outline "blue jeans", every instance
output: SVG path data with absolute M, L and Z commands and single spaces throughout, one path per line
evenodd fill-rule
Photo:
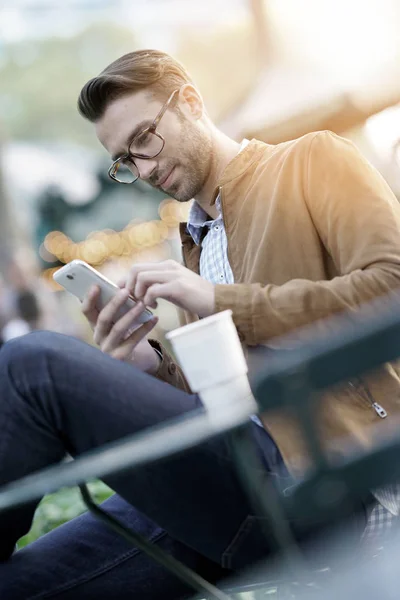
M 7 343 L 0 351 L 0 485 L 62 460 L 66 453 L 75 456 L 201 407 L 198 397 L 178 390 L 73 338 L 47 332 L 36 332 Z M 216 581 L 269 554 L 270 549 L 236 474 L 226 440 L 221 437 L 172 458 L 104 479 L 117 493 L 105 503 L 107 510 L 210 580 Z M 26 600 L 53 598 L 65 600 L 80 598 L 102 600 L 112 597 L 169 600 L 190 597 L 190 589 L 88 513 L 62 526 L 10 557 L 16 541 L 29 530 L 36 505 L 29 505 L 0 515 L 0 600 Z M 279 452 L 267 432 L 253 423 L 248 424 L 262 458 L 266 476 L 284 469 Z

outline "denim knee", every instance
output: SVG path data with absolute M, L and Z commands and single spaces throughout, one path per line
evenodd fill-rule
M 84 343 L 71 337 L 54 332 L 46 331 L 35 331 L 7 342 L 0 350 L 0 389 L 2 393 L 9 383 L 24 395 L 39 387 L 47 390 L 52 389 L 55 381 L 65 373 L 65 361 L 68 356 L 76 357 L 79 353 L 79 346 Z
M 0 363 L 9 365 L 26 361 L 52 352 L 56 353 L 59 352 L 63 353 L 75 350 L 77 345 L 82 344 L 78 339 L 55 332 L 42 330 L 44 331 L 35 331 L 13 339 L 5 343 L 0 350 Z
M 38 430 L 37 425 L 52 432 L 61 431 L 63 413 L 60 405 L 66 405 L 71 397 L 69 393 L 59 394 L 57 389 L 60 385 L 65 387 L 71 380 L 70 370 L 65 362 L 69 355 L 77 361 L 78 349 L 76 344 L 83 344 L 71 337 L 48 331 L 36 331 L 6 342 L 0 351 L 0 425 L 2 416 L 5 422 L 9 422 L 13 415 L 17 415 L 18 428 L 25 427 L 27 431 Z

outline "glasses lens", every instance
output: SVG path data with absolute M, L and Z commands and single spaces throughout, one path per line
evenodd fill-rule
M 131 162 L 117 162 L 114 167 L 111 171 L 111 174 L 118 182 L 127 184 L 132 183 L 138 179 L 139 174 L 135 165 Z
M 131 153 L 135 155 L 140 156 L 147 158 L 151 158 L 157 156 L 161 151 L 163 147 L 163 141 L 157 134 L 153 133 L 147 131 L 140 134 L 134 138 L 129 149 Z

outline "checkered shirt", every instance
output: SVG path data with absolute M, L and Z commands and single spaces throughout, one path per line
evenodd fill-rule
M 215 220 L 211 220 L 207 214 L 195 200 L 192 206 L 188 218 L 187 229 L 196 244 L 201 246 L 200 263 L 199 268 L 201 276 L 214 284 L 234 284 L 234 278 L 232 270 L 230 266 L 227 251 L 227 238 L 222 215 L 220 200 L 220 194 L 216 200 L 216 205 L 219 215 Z M 257 425 L 263 427 L 262 423 L 256 415 L 252 415 L 251 418 Z M 203 228 L 209 229 L 201 242 Z
M 364 547 L 371 548 L 377 551 L 380 549 L 385 542 L 389 542 L 393 534 L 394 533 L 399 531 L 399 519 L 398 515 L 394 515 L 381 504 L 377 501 L 370 509 L 365 529 L 362 535 L 361 541 Z
M 227 252 L 227 238 L 222 216 L 220 204 L 220 196 L 218 195 L 216 205 L 219 215 L 215 220 L 211 220 L 201 206 L 194 201 L 189 214 L 187 229 L 193 239 L 197 245 L 201 245 L 202 250 L 200 256 L 200 276 L 214 284 L 234 284 L 234 278 L 232 270 L 229 263 Z M 201 242 L 201 238 L 204 227 L 209 230 Z

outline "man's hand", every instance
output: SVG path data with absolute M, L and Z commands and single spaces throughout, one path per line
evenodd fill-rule
M 158 318 L 154 317 L 149 321 L 142 325 L 136 321 L 145 308 L 143 303 L 139 302 L 127 313 L 117 321 L 116 316 L 119 309 L 125 303 L 130 293 L 125 289 L 121 290 L 99 313 L 96 307 L 96 303 L 100 290 L 97 286 L 93 286 L 85 298 L 82 305 L 82 311 L 88 320 L 94 332 L 94 340 L 103 352 L 117 359 L 135 364 L 141 370 L 153 374 L 157 372 L 161 359 L 145 337 L 156 325 Z
M 180 307 L 203 317 L 207 317 L 215 312 L 214 285 L 175 261 L 168 260 L 157 263 L 151 263 L 135 264 L 129 271 L 124 284 L 126 289 L 138 300 L 142 300 L 144 305 L 156 309 L 158 297 L 165 299 Z M 121 287 L 124 282 L 120 282 Z

